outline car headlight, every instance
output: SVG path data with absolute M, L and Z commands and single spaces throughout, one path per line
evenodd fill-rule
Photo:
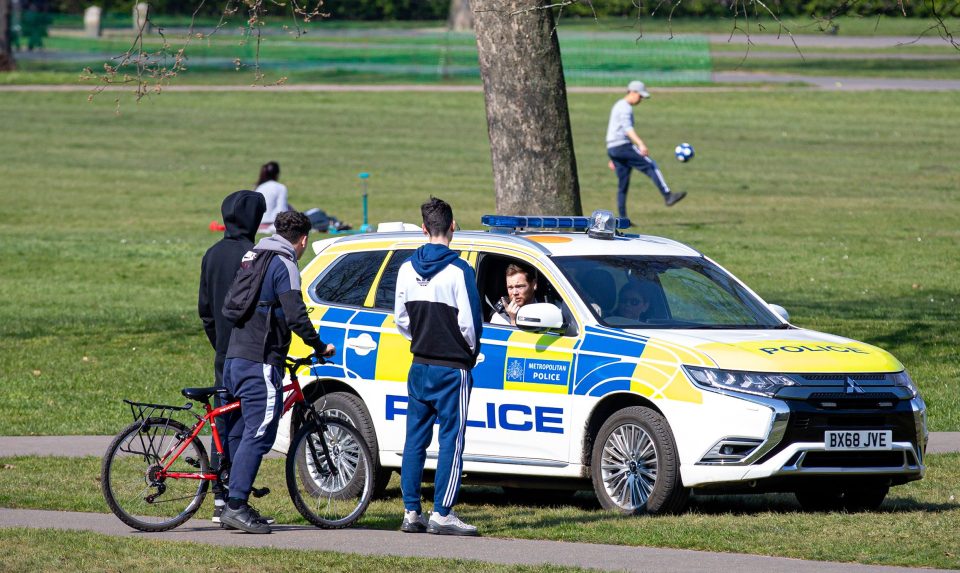
M 781 374 L 742 372 L 690 366 L 684 366 L 689 377 L 697 384 L 705 387 L 729 390 L 737 392 L 766 396 L 772 396 L 784 387 L 798 385 L 793 379 L 785 375 Z
M 919 390 L 905 369 L 902 371 L 891 375 L 892 382 L 896 386 L 904 387 L 909 390 L 914 398 L 918 396 Z

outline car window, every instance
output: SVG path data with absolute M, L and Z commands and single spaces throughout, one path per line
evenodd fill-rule
M 413 254 L 414 250 L 410 249 L 394 251 L 378 283 L 375 298 L 375 308 L 387 310 L 392 312 L 394 309 L 396 282 L 398 272 L 401 265 Z
M 319 301 L 341 305 L 356 306 L 362 306 L 386 255 L 387 251 L 370 251 L 349 254 L 342 257 L 334 263 L 317 283 L 314 289 L 313 296 Z
M 659 280 L 672 318 L 677 321 L 695 323 L 747 325 L 756 323 L 748 308 L 732 293 L 720 287 L 716 282 L 690 268 L 670 268 L 659 274 Z
M 783 324 L 764 304 L 746 290 L 732 277 L 710 261 L 698 257 L 630 256 L 553 257 L 554 261 L 580 294 L 583 300 L 601 323 L 610 326 L 632 328 L 710 328 L 717 329 L 756 328 L 782 328 Z

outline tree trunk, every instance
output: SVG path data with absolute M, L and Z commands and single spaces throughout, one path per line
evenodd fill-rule
M 472 30 L 474 18 L 472 9 L 470 5 L 470 0 L 451 0 L 448 18 L 448 29 L 459 32 Z
M 11 27 L 12 19 L 12 9 L 11 0 L 0 0 L 0 72 L 15 70 L 15 62 L 12 49 Z
M 480 70 L 483 81 L 494 178 L 497 212 L 501 214 L 580 215 L 582 211 L 578 179 L 559 44 L 551 10 L 543 8 L 544 0 L 473 0 Z

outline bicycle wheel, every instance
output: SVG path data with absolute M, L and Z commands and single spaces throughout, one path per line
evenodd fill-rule
M 209 485 L 208 480 L 164 477 L 157 477 L 160 461 L 166 453 L 178 449 L 191 433 L 185 425 L 172 419 L 151 418 L 145 421 L 138 421 L 125 428 L 111 443 L 102 461 L 101 488 L 105 499 L 112 512 L 124 523 L 140 531 L 155 532 L 169 530 L 187 521 L 202 504 Z M 199 439 L 193 439 L 167 471 L 190 473 L 210 473 L 208 455 Z
M 286 463 L 286 475 L 288 490 L 296 508 L 309 521 L 320 528 L 335 529 L 347 527 L 357 521 L 365 511 L 371 500 L 375 478 L 373 461 L 368 447 L 359 432 L 349 424 L 339 420 L 327 420 L 325 424 L 325 432 L 321 432 L 316 424 L 307 424 L 298 431 L 291 444 Z M 324 454 L 323 442 L 325 441 L 329 455 Z

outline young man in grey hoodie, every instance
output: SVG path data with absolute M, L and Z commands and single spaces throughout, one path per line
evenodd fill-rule
M 302 297 L 300 277 L 297 261 L 306 249 L 311 223 L 304 213 L 289 211 L 278 214 L 274 223 L 277 233 L 260 241 L 253 250 L 245 254 L 243 264 L 251 264 L 256 257 L 270 256 L 260 288 L 256 306 L 249 318 L 237 323 L 232 330 L 224 367 L 224 385 L 227 390 L 226 402 L 241 400 L 241 412 L 233 411 L 225 415 L 231 465 L 227 506 L 221 515 L 221 523 L 251 533 L 270 533 L 270 527 L 247 502 L 263 457 L 274 444 L 283 404 L 284 365 L 293 331 L 320 356 L 333 356 L 336 347 L 322 342 L 309 317 Z
M 461 521 L 452 510 L 459 493 L 469 398 L 473 382 L 471 373 L 479 353 L 482 322 L 480 302 L 474 270 L 449 247 L 456 224 L 449 204 L 436 197 L 421 205 L 423 233 L 429 237 L 429 243 L 420 247 L 399 269 L 396 284 L 395 312 L 397 329 L 410 341 L 413 360 L 408 376 L 408 400 L 406 433 L 401 472 L 401 483 L 405 512 L 401 528 L 403 532 L 478 536 L 477 528 Z M 428 522 L 422 512 L 420 494 L 426 450 L 433 437 L 434 423 L 439 421 L 439 452 L 435 477 L 434 510 Z

